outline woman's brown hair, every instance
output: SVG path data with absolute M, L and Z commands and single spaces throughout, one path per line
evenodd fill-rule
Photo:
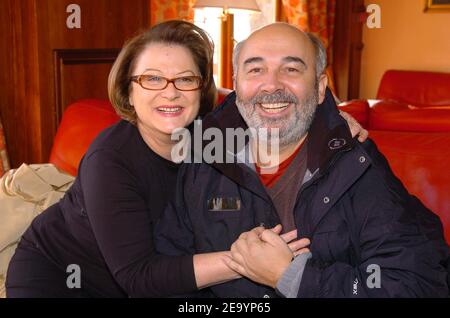
M 123 118 L 133 123 L 136 123 L 136 113 L 133 106 L 129 104 L 130 82 L 130 78 L 134 69 L 136 61 L 143 50 L 151 43 L 162 43 L 179 45 L 187 48 L 191 53 L 194 61 L 201 73 L 202 81 L 199 115 L 203 116 L 213 108 L 216 102 L 217 96 L 217 92 L 213 77 L 213 58 L 214 44 L 206 32 L 200 28 L 189 22 L 177 20 L 172 20 L 158 24 L 129 40 L 123 47 L 110 72 L 108 80 L 108 91 L 110 100 L 117 113 Z

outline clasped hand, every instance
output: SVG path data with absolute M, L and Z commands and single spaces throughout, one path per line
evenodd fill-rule
M 307 238 L 297 239 L 297 229 L 284 234 L 280 235 L 282 228 L 280 224 L 271 229 L 266 229 L 263 227 L 257 227 L 247 232 L 242 233 L 239 238 L 235 241 L 231 247 L 231 258 L 228 259 L 228 266 L 239 274 L 259 283 L 275 288 L 276 284 L 295 256 L 309 251 L 308 247 L 311 241 Z

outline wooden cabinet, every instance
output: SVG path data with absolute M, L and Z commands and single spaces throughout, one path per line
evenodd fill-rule
M 135 0 L 131 1 L 113 0 L 0 0 L 0 113 L 3 123 L 12 167 L 17 167 L 23 162 L 30 163 L 47 162 L 54 136 L 62 113 L 67 105 L 76 100 L 83 98 L 107 98 L 107 77 L 111 66 L 125 40 L 140 30 L 150 26 L 150 0 Z M 80 28 L 69 28 L 66 22 L 76 12 L 67 8 L 71 3 L 79 6 Z

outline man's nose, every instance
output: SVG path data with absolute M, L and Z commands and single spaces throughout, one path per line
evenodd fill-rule
M 174 83 L 169 83 L 167 87 L 166 88 L 162 90 L 161 96 L 170 100 L 176 99 L 176 98 L 180 96 L 180 92 L 179 90 L 175 88 Z
M 267 93 L 273 93 L 279 90 L 283 90 L 284 89 L 284 85 L 280 78 L 279 74 L 276 72 L 268 72 L 263 80 L 263 84 L 261 87 L 262 90 Z

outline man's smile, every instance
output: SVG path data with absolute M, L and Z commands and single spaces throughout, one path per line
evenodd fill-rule
M 290 105 L 294 105 L 293 104 L 285 102 L 283 103 L 260 103 L 256 104 L 263 112 L 271 114 L 277 114 L 282 112 L 287 109 Z

